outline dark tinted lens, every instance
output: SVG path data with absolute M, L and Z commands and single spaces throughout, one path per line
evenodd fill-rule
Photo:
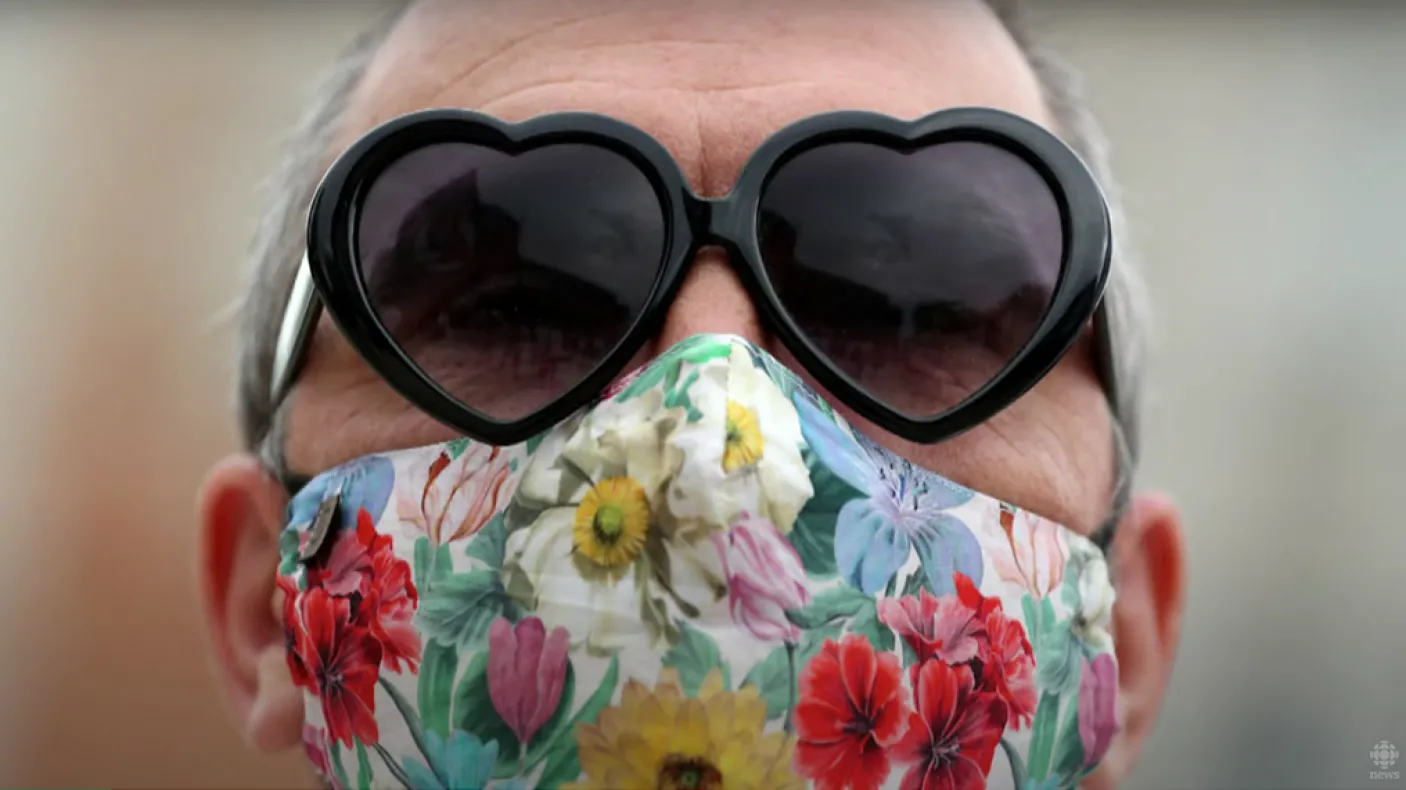
M 1043 178 L 1021 157 L 994 146 L 972 142 L 950 142 L 904 152 L 866 143 L 837 143 L 809 149 L 783 164 L 772 177 L 761 199 L 759 239 L 768 274 L 786 310 L 823 353 L 871 395 L 912 417 L 930 417 L 952 408 L 996 376 L 1030 338 L 1047 309 L 1059 275 L 1063 244 L 1059 206 Z
M 607 149 L 583 144 L 557 144 L 514 155 L 465 143 L 442 143 L 411 152 L 391 165 L 370 188 L 363 204 L 357 238 L 364 281 L 378 317 L 402 347 L 431 378 L 466 405 L 500 420 L 520 418 L 542 407 L 582 380 L 622 338 L 645 307 L 663 256 L 665 233 L 662 209 L 650 181 L 629 159 Z

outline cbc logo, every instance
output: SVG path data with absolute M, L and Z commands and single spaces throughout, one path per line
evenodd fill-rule
M 1371 759 L 1376 766 L 1381 769 L 1387 769 L 1393 766 L 1399 757 L 1399 753 L 1394 745 L 1386 741 L 1381 741 L 1373 747 L 1370 753 Z

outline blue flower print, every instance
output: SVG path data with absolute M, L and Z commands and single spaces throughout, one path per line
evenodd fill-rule
M 800 414 L 803 436 L 821 464 L 866 496 L 847 502 L 839 512 L 835 529 L 835 556 L 838 569 L 849 584 L 870 595 L 884 590 L 915 548 L 932 593 L 940 596 L 955 593 L 954 572 L 961 572 L 979 586 L 983 575 L 983 557 L 977 539 L 962 521 L 946 511 L 968 502 L 975 494 L 883 449 L 861 436 L 853 438 L 806 398 L 796 397 L 794 401 Z
M 415 759 L 406 759 L 402 767 L 412 790 L 444 790 L 464 788 L 488 788 L 498 756 L 498 745 L 495 741 L 485 744 L 476 737 L 461 730 L 453 731 L 446 741 L 431 729 L 425 732 L 425 755 L 431 762 L 430 767 Z
M 355 528 L 358 511 L 365 508 L 375 523 L 379 521 L 390 499 L 394 481 L 394 466 L 389 458 L 377 454 L 358 459 L 319 475 L 295 495 L 288 505 L 287 524 L 294 527 L 308 524 L 313 519 L 322 500 L 341 487 L 342 506 L 340 510 L 342 528 Z

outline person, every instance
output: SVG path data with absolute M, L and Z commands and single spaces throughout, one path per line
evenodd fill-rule
M 1031 38 L 1007 3 L 629 2 L 412 0 L 355 43 L 294 138 L 257 237 L 243 316 L 239 398 L 245 450 L 213 468 L 199 496 L 201 591 L 221 689 L 241 733 L 260 752 L 304 746 L 318 773 L 331 786 L 768 788 L 1111 787 L 1127 776 L 1150 734 L 1170 676 L 1184 597 L 1180 516 L 1166 497 L 1129 490 L 1136 459 L 1145 311 L 1096 129 L 1066 70 Z

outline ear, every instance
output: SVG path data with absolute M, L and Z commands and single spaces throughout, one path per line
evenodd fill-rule
M 278 544 L 288 497 L 281 486 L 254 457 L 241 455 L 223 460 L 210 472 L 199 495 L 198 516 L 200 521 L 199 572 L 204 612 L 216 666 L 217 680 L 236 725 L 251 746 L 262 751 L 280 751 L 300 744 L 303 717 L 302 694 L 292 681 L 285 653 L 281 594 L 277 592 L 275 577 L 279 561 Z
M 1110 788 L 1121 782 L 1132 769 L 1153 727 L 1163 701 L 1179 641 L 1185 590 L 1184 546 L 1179 512 L 1167 498 L 1154 495 L 1139 495 L 1118 527 L 1111 554 L 1117 597 L 1114 610 L 1113 633 L 1119 669 L 1121 729 L 1100 767 L 1084 785 L 1091 790 Z

